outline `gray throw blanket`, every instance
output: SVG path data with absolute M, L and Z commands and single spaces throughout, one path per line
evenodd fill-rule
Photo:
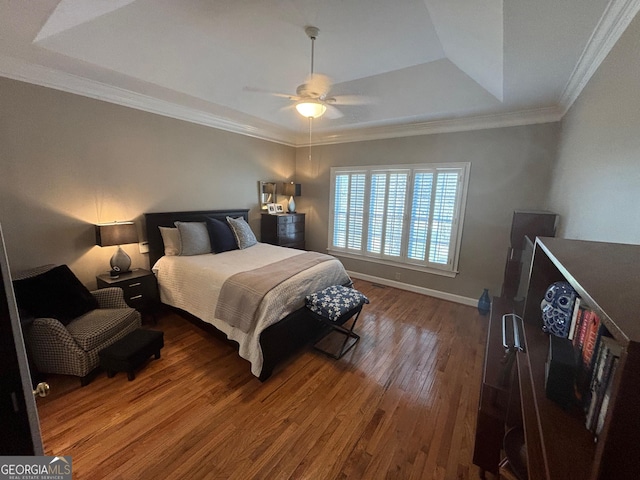
M 220 292 L 216 308 L 215 317 L 247 333 L 253 325 L 256 312 L 264 296 L 271 290 L 286 280 L 299 273 L 320 263 L 333 259 L 335 257 L 315 252 L 304 252 L 299 255 L 255 269 L 235 274 L 228 278 L 224 283 Z

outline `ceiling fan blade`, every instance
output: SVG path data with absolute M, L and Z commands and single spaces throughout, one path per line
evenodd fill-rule
M 274 96 L 284 98 L 291 100 L 296 101 L 300 99 L 297 95 L 274 92 L 256 87 L 250 87 L 246 86 L 242 88 L 245 91 L 259 93 L 265 93 Z
M 285 112 L 290 111 L 295 109 L 295 104 L 290 104 L 282 107 L 277 111 L 280 112 Z
M 341 111 L 337 108 L 331 105 L 326 105 L 326 111 L 324 115 L 328 118 L 331 119 L 337 119 L 343 117 L 343 115 Z
M 366 96 L 354 95 L 339 95 L 329 98 L 325 99 L 325 101 L 333 105 L 348 105 L 346 106 L 355 105 L 369 105 L 375 103 L 375 99 Z

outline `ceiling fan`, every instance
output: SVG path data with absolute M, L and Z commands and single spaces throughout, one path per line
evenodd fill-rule
M 268 92 L 259 88 L 249 87 L 243 88 L 247 91 L 260 92 L 268 93 L 274 96 L 285 98 L 294 102 L 295 109 L 304 117 L 310 119 L 320 117 L 326 113 L 327 117 L 333 119 L 343 117 L 342 113 L 336 106 L 345 106 L 369 104 L 372 101 L 365 97 L 354 95 L 343 95 L 331 96 L 329 95 L 332 85 L 331 79 L 328 76 L 314 72 L 314 43 L 320 30 L 314 26 L 305 26 L 305 32 L 311 41 L 311 65 L 310 74 L 307 78 L 306 82 L 298 86 L 295 94 L 291 94 Z

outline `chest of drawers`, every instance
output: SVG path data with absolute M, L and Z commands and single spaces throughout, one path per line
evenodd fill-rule
M 261 241 L 265 243 L 305 250 L 305 214 L 301 213 L 294 213 L 292 214 L 279 214 L 275 215 L 267 214 L 263 214 L 261 221 Z

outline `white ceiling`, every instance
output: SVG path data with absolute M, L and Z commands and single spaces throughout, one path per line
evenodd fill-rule
M 326 116 L 313 121 L 313 144 L 552 121 L 560 119 L 640 7 L 640 0 L 337 0 L 0 0 L 0 75 L 291 145 L 305 145 L 308 141 L 308 122 L 297 114 L 288 99 L 246 89 L 246 87 L 293 94 L 309 73 L 311 42 L 304 32 L 305 25 L 315 25 L 321 30 L 315 45 L 315 71 L 330 76 L 334 83 L 330 95 L 357 94 L 374 99 L 371 104 L 339 107 L 344 116 L 333 120 Z

